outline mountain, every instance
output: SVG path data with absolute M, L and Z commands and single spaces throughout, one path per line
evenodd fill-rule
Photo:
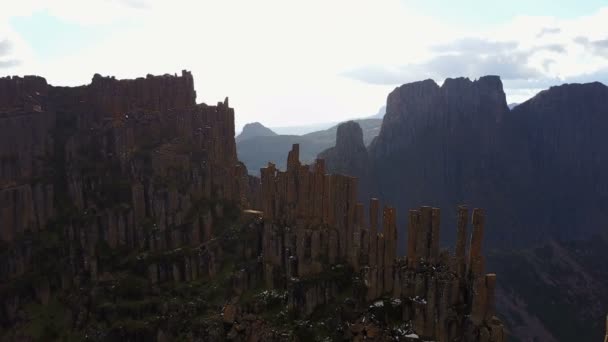
M 239 160 L 243 162 L 251 174 L 255 175 L 259 174 L 260 168 L 265 167 L 268 162 L 272 162 L 282 169 L 286 167 L 284 156 L 290 151 L 292 144 L 299 144 L 300 148 L 300 158 L 305 162 L 310 162 L 314 161 L 318 153 L 330 147 L 335 145 L 338 125 L 336 125 L 327 129 L 302 135 L 285 135 L 259 136 L 237 141 L 237 152 Z M 363 142 L 368 145 L 379 132 L 382 119 L 362 119 L 357 121 L 363 129 Z
M 336 145 L 319 153 L 318 158 L 325 160 L 325 164 L 328 172 L 340 174 L 347 174 L 359 178 L 359 190 L 362 195 L 369 193 L 370 185 L 366 183 L 370 181 L 369 172 L 369 163 L 367 150 L 363 138 L 363 131 L 359 123 L 353 121 L 349 121 L 338 125 L 336 133 Z M 359 200 L 365 201 L 364 197 Z
M 304 125 L 294 126 L 270 127 L 273 131 L 281 135 L 304 135 L 320 131 L 324 131 L 328 129 L 335 129 L 335 128 L 339 122 L 319 122 L 321 123 L 316 123 Z M 360 117 L 362 118 L 353 120 L 357 121 L 368 119 L 382 119 L 384 115 L 386 110 L 386 106 L 381 106 L 376 114 L 368 116 Z
M 242 131 L 236 138 L 237 143 L 241 141 L 246 140 L 253 137 L 264 136 L 275 136 L 278 134 L 258 122 L 249 123 L 244 126 Z
M 460 202 L 480 206 L 486 203 L 485 193 L 492 194 L 497 190 L 487 183 L 487 177 L 501 171 L 495 161 L 498 125 L 509 112 L 500 80 L 497 76 L 485 76 L 474 82 L 464 78 L 448 79 L 440 87 L 432 79 L 403 85 L 391 92 L 387 99 L 387 110 L 379 135 L 368 148 L 373 180 L 377 185 L 372 194 L 384 198 L 401 211 L 426 203 L 433 206 L 455 208 Z M 446 237 L 446 242 L 454 239 L 454 235 Z M 492 234 L 497 230 L 492 226 Z M 489 211 L 494 209 L 486 206 Z
M 509 103 L 508 106 L 510 110 L 511 110 L 520 104 L 518 103 Z
M 608 224 L 608 201 L 604 189 L 608 187 L 608 153 L 603 147 L 608 143 L 603 133 L 608 127 L 608 118 L 605 114 L 608 106 L 608 87 L 600 83 L 570 84 L 550 88 L 509 111 L 499 77 L 487 76 L 475 81 L 464 79 L 447 79 L 441 87 L 430 80 L 403 85 L 392 92 L 387 99 L 387 112 L 379 135 L 369 147 L 371 176 L 377 183 L 374 195 L 382 196 L 402 210 L 424 203 L 450 208 L 459 203 L 483 204 L 492 215 L 490 223 L 493 228 L 488 237 L 492 245 L 528 245 L 551 238 L 586 238 Z

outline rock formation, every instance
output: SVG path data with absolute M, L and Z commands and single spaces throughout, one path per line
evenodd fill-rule
M 377 186 L 370 190 L 370 195 L 383 197 L 392 203 L 398 203 L 398 211 L 428 203 L 438 206 L 452 208 L 459 203 L 482 205 L 488 210 L 491 224 L 497 228 L 487 238 L 493 246 L 528 246 L 551 237 L 570 239 L 588 237 L 599 232 L 605 224 L 603 212 L 607 210 L 602 191 L 608 181 L 604 174 L 608 167 L 602 132 L 608 128 L 605 112 L 608 87 L 600 83 L 562 85 L 542 92 L 509 111 L 500 79 L 494 76 L 487 76 L 473 82 L 467 79 L 447 79 L 441 87 L 431 80 L 406 84 L 394 90 L 387 98 L 387 112 L 379 135 L 369 148 L 371 179 Z M 576 208 L 571 208 L 571 198 L 577 198 Z M 354 170 L 340 170 L 351 175 Z M 451 235 L 447 243 L 455 240 Z
M 184 71 L 181 76 L 149 76 L 133 80 L 121 80 L 95 75 L 90 85 L 72 88 L 50 86 L 40 77 L 0 78 L 0 238 L 2 242 L 0 276 L 3 300 L 2 317 L 2 325 L 15 324 L 18 320 L 13 313 L 29 300 L 28 290 L 39 294 L 35 279 L 43 279 L 44 293 L 53 293 L 76 285 L 86 279 L 96 281 L 105 277 L 114 266 L 102 251 L 131 250 L 146 254 L 144 261 L 150 283 L 189 280 L 214 272 L 209 257 L 198 257 L 192 252 L 177 254 L 169 261 L 149 256 L 187 246 L 197 247 L 214 238 L 213 221 L 225 216 L 230 205 L 247 206 L 247 170 L 237 161 L 234 137 L 234 112 L 225 101 L 216 106 L 196 105 L 191 73 Z M 24 284 L 14 288 L 15 281 Z M 208 254 L 217 253 L 209 247 Z
M 516 338 L 550 340 L 554 337 L 570 341 L 578 335 L 583 339 L 597 339 L 604 333 L 600 326 L 588 323 L 601 321 L 608 301 L 608 289 L 601 280 L 606 274 L 590 260 L 602 260 L 599 236 L 606 236 L 608 203 L 605 198 L 608 165 L 603 131 L 608 130 L 606 115 L 608 87 L 600 83 L 561 85 L 541 92 L 533 98 L 509 109 L 499 77 L 487 76 L 475 81 L 462 78 L 448 80 L 441 86 L 430 80 L 403 85 L 391 92 L 387 100 L 387 112 L 379 135 L 368 149 L 370 178 L 360 183 L 371 184 L 368 192 L 364 186 L 359 187 L 361 197 L 380 197 L 395 205 L 398 212 L 405 212 L 410 208 L 428 204 L 447 209 L 447 215 L 459 217 L 460 222 L 467 222 L 460 213 L 451 210 L 461 202 L 487 209 L 488 225 L 495 228 L 485 236 L 491 247 L 506 247 L 500 265 L 495 262 L 492 269 L 499 269 L 502 280 L 508 270 L 509 276 L 519 279 L 521 270 L 508 268 L 514 260 L 519 260 L 521 269 L 547 268 L 560 270 L 575 268 L 577 274 L 585 274 L 586 284 L 573 298 L 571 289 L 575 287 L 571 272 L 549 272 L 548 279 L 563 279 L 553 291 L 546 291 L 540 296 L 528 288 L 540 289 L 553 284 L 546 279 L 537 279 L 539 271 L 521 281 L 522 287 L 508 281 L 518 292 L 499 291 L 502 315 L 510 311 L 508 325 L 512 328 L 517 324 Z M 555 251 L 567 255 L 546 264 L 535 259 L 533 252 L 554 239 L 563 241 Z M 337 153 L 335 147 L 331 156 L 325 156 L 329 171 L 334 160 L 351 159 L 352 151 Z M 360 176 L 359 165 L 343 164 L 337 172 Z M 457 243 L 461 230 L 444 233 L 443 245 Z M 400 254 L 411 252 L 415 243 L 408 233 L 408 248 L 400 250 Z M 584 245 L 590 256 L 580 255 L 572 246 Z M 456 244 L 456 259 L 463 260 L 463 247 Z M 406 226 L 406 215 L 398 215 L 398 226 Z M 555 318 L 554 312 L 562 311 L 567 306 L 569 313 Z M 552 302 L 555 308 L 550 310 L 539 297 Z M 522 310 L 527 311 L 525 320 L 519 318 Z M 513 248 L 523 249 L 524 259 Z
M 364 144 L 362 131 L 358 123 L 351 121 L 339 125 L 337 130 L 335 147 L 330 148 L 320 153 L 317 158 L 325 160 L 326 166 L 329 173 L 342 174 L 353 176 L 358 178 L 359 190 L 359 200 L 364 201 L 364 196 L 370 194 L 372 188 L 373 180 L 370 176 L 370 165 L 367 150 Z
M 336 292 L 317 294 L 316 282 L 308 281 L 331 271 L 338 265 L 352 269 L 354 283 L 361 282 L 359 291 L 353 289 L 352 295 L 360 305 L 388 297 L 398 301 L 403 320 L 412 322 L 411 333 L 426 339 L 449 341 L 459 336 L 465 336 L 467 341 L 504 341 L 503 324 L 495 317 L 494 296 L 496 275 L 484 273 L 484 262 L 481 250 L 484 227 L 484 216 L 482 210 L 473 210 L 473 230 L 469 260 L 464 262 L 467 208 L 461 207 L 459 257 L 439 250 L 440 211 L 436 208 L 426 207 L 410 211 L 408 229 L 409 245 L 406 259 L 397 257 L 397 225 L 395 208 L 385 207 L 380 212 L 379 201 L 373 198 L 370 203 L 369 222 L 364 221 L 364 206 L 357 202 L 357 183 L 354 177 L 326 174 L 324 160 L 318 160 L 313 166 L 301 165 L 298 159 L 298 144 L 289 153 L 286 172 L 278 171 L 273 164 L 261 170 L 263 226 L 263 253 L 265 282 L 268 287 L 292 289 L 290 295 L 301 304 L 295 306 L 303 317 L 312 313 L 317 306 L 325 304 L 336 297 Z
M 466 252 L 468 209 L 460 207 L 456 256 L 439 249 L 440 209 L 427 207 L 409 211 L 407 258 L 398 257 L 398 211 L 371 198 L 368 219 L 358 197 L 359 182 L 353 177 L 327 173 L 323 159 L 310 166 L 301 163 L 298 144 L 289 152 L 285 172 L 271 164 L 261 170 L 261 179 L 248 176 L 246 168 L 237 160 L 234 136 L 234 112 L 226 100 L 214 106 L 197 104 L 191 74 L 184 71 L 181 76 L 151 76 L 134 80 L 119 80 L 95 75 L 90 85 L 72 88 L 54 87 L 39 77 L 0 78 L 0 280 L 0 337 L 9 340 L 93 339 L 98 340 L 308 340 L 331 336 L 349 340 L 470 341 L 504 342 L 504 327 L 495 314 L 495 274 L 486 274 L 481 250 L 485 221 L 483 210 L 473 210 L 470 253 Z M 362 147 L 360 130 L 349 124 L 340 129 L 339 149 Z

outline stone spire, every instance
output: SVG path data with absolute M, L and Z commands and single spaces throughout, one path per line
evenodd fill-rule
M 466 269 L 466 261 L 465 257 L 466 249 L 466 235 L 468 220 L 468 208 L 465 206 L 460 206 L 458 209 L 457 234 L 456 251 L 455 249 L 456 265 L 456 270 L 457 274 L 461 277 L 465 275 Z

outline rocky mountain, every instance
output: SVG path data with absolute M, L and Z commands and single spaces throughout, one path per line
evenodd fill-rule
M 237 151 L 239 160 L 245 164 L 252 175 L 259 175 L 259 170 L 267 165 L 268 162 L 272 162 L 280 168 L 285 169 L 284 155 L 288 153 L 293 144 L 299 144 L 300 148 L 300 158 L 305 162 L 313 162 L 318 154 L 324 150 L 335 145 L 338 124 L 325 130 L 313 132 L 302 135 L 286 135 L 260 136 L 249 138 L 246 142 L 242 140 L 237 141 Z M 363 138 L 366 145 L 379 133 L 382 119 L 362 119 L 356 121 L 360 124 L 363 130 Z
M 427 206 L 407 212 L 408 256 L 399 258 L 397 210 L 372 198 L 368 218 L 358 198 L 356 177 L 327 174 L 322 159 L 311 165 L 301 164 L 298 144 L 288 152 L 286 171 L 277 170 L 272 163 L 261 170 L 261 179 L 248 176 L 246 168 L 237 160 L 234 133 L 234 111 L 226 100 L 215 105 L 197 104 L 191 74 L 184 70 L 181 75 L 148 76 L 129 81 L 95 75 L 90 85 L 75 87 L 53 87 L 39 76 L 0 78 L 0 340 L 17 341 L 90 340 L 151 341 L 271 341 L 368 340 L 504 342 L 505 329 L 495 310 L 496 274 L 486 273 L 482 245 L 485 227 L 485 211 L 474 208 L 469 226 L 469 209 L 459 207 L 455 253 L 440 250 L 441 210 Z M 362 150 L 362 132 L 351 123 L 340 128 L 339 150 L 352 141 Z
M 492 244 L 531 244 L 551 238 L 586 238 L 608 223 L 604 214 L 608 208 L 603 189 L 608 180 L 605 176 L 607 168 L 602 132 L 608 124 L 605 114 L 608 87 L 599 83 L 565 85 L 551 88 L 509 111 L 500 80 L 496 77 L 484 77 L 476 81 L 465 79 L 449 79 L 440 87 L 430 80 L 405 85 L 398 88 L 388 96 L 387 111 L 379 136 L 369 147 L 369 157 L 374 180 L 378 180 L 376 193 L 403 208 L 429 203 L 444 207 L 461 203 L 484 204 L 493 215 L 493 224 L 501 228 L 488 238 Z M 575 198 L 577 206 L 570 205 Z
M 338 125 L 336 133 L 336 141 L 335 146 L 325 150 L 319 154 L 319 158 L 325 160 L 325 164 L 329 173 L 346 174 L 359 178 L 360 194 L 366 194 L 370 192 L 370 184 L 366 184 L 371 180 L 369 173 L 370 167 L 367 150 L 363 138 L 363 132 L 360 125 L 354 121 L 349 121 Z
M 509 112 L 500 79 L 492 75 L 473 82 L 467 79 L 447 79 L 441 87 L 431 80 L 422 81 L 404 85 L 390 93 L 387 100 L 387 110 L 380 133 L 369 147 L 372 176 L 377 185 L 374 194 L 386 199 L 400 210 L 427 203 L 437 206 L 450 204 L 452 208 L 458 203 L 484 203 L 488 200 L 481 195 L 486 193 L 494 194 L 496 190 L 485 184 L 487 177 L 499 171 L 495 156 L 498 126 Z M 453 236 L 445 238 L 453 241 Z
M 495 229 L 487 235 L 487 240 L 496 250 L 488 263 L 508 278 L 499 290 L 499 305 L 504 313 L 514 336 L 522 340 L 570 341 L 584 335 L 584 340 L 600 339 L 603 330 L 601 324 L 607 301 L 604 267 L 594 265 L 594 260 L 603 260 L 602 247 L 605 243 L 592 237 L 606 234 L 608 203 L 605 198 L 607 157 L 602 132 L 607 129 L 608 87 L 600 83 L 570 84 L 550 88 L 509 111 L 499 77 L 488 76 L 472 82 L 467 79 L 448 79 L 441 87 L 430 80 L 403 85 L 392 92 L 387 99 L 387 112 L 379 135 L 368 148 L 370 194 L 385 198 L 400 211 L 424 203 L 451 208 L 459 203 L 483 204 L 492 215 L 488 220 Z M 364 160 L 361 152 L 343 149 L 341 155 L 327 154 L 329 164 L 349 159 L 337 171 L 344 174 L 356 174 L 361 166 L 351 160 Z M 453 243 L 453 235 L 442 241 L 446 244 Z
M 253 123 L 249 123 L 244 126 L 242 131 L 236 138 L 237 145 L 241 141 L 249 139 L 254 137 L 275 136 L 278 134 L 258 122 Z

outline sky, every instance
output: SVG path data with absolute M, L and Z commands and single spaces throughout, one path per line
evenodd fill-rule
M 235 110 L 237 131 L 245 123 L 257 121 L 271 127 L 333 122 L 375 114 L 395 87 L 405 83 L 431 78 L 442 84 L 445 78 L 465 76 L 474 79 L 488 74 L 501 76 L 508 102 L 522 102 L 549 86 L 567 83 L 599 81 L 608 84 L 608 2 L 604 0 L 513 0 L 505 1 L 459 0 L 330 0 L 220 0 L 214 1 L 162 0 L 0 0 L 0 75 L 41 75 L 54 85 L 75 86 L 90 83 L 94 73 L 132 79 L 150 74 L 180 73 L 183 68 L 193 72 L 198 102 L 213 104 L 228 96 Z

